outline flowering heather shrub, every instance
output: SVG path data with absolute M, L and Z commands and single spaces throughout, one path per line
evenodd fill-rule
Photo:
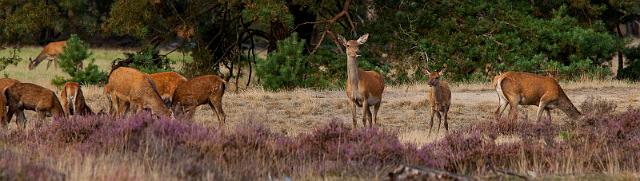
M 270 131 L 267 127 L 249 122 L 227 130 L 207 128 L 189 121 L 154 118 L 150 113 L 143 113 L 124 119 L 114 119 L 108 116 L 75 117 L 54 122 L 29 132 L 13 131 L 0 133 L 0 145 L 24 145 L 28 152 L 18 155 L 0 151 L 0 181 L 3 176 L 14 178 L 23 175 L 32 175 L 36 179 L 42 175 L 59 175 L 54 171 L 25 160 L 42 159 L 42 155 L 52 155 L 51 159 L 58 159 L 55 155 L 76 154 L 80 156 L 121 155 L 144 162 L 148 170 L 169 170 L 177 179 L 190 180 L 204 179 L 223 180 L 264 180 L 269 176 L 277 178 L 289 177 L 294 178 L 313 176 L 328 178 L 349 176 L 368 179 L 383 177 L 386 172 L 400 164 L 418 165 L 442 169 L 461 174 L 485 175 L 494 173 L 494 169 L 506 169 L 518 172 L 533 171 L 541 175 L 555 174 L 600 173 L 614 170 L 636 172 L 640 170 L 637 163 L 640 158 L 640 110 L 631 109 L 623 113 L 599 117 L 593 116 L 578 120 L 576 124 L 553 125 L 530 122 L 499 122 L 483 121 L 452 131 L 441 139 L 418 147 L 410 144 L 402 144 L 396 135 L 379 129 L 353 129 L 336 120 L 311 132 L 292 137 Z M 517 136 L 517 141 L 496 143 L 497 138 L 503 135 Z
M 57 172 L 54 170 L 46 167 L 46 166 L 34 163 L 33 161 L 29 161 L 8 150 L 0 149 L 0 180 L 65 180 L 65 175 Z

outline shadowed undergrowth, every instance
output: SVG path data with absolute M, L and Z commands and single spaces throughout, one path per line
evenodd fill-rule
M 378 129 L 352 129 L 339 121 L 333 121 L 308 133 L 302 133 L 293 137 L 274 132 L 259 124 L 248 122 L 231 129 L 221 129 L 209 128 L 187 121 L 154 118 L 145 112 L 125 119 L 115 119 L 104 116 L 74 117 L 67 120 L 57 120 L 40 128 L 22 132 L 15 130 L 3 130 L 0 136 L 0 180 L 22 178 L 29 180 L 37 179 L 56 180 L 80 178 L 116 179 L 123 180 L 146 178 L 181 179 L 248 180 L 275 178 L 337 178 L 382 179 L 392 169 L 401 164 L 429 167 L 485 178 L 501 177 L 496 170 L 509 170 L 527 177 L 545 177 L 561 175 L 617 174 L 640 171 L 638 163 L 640 156 L 640 110 L 630 109 L 619 114 L 611 115 L 588 115 L 582 119 L 559 126 L 524 122 L 515 123 L 483 121 L 451 132 L 442 139 L 423 145 L 401 144 L 396 134 Z M 88 163 L 90 159 L 118 162 L 99 171 L 95 168 L 102 163 Z M 515 137 L 515 141 L 504 142 L 499 140 L 504 135 Z M 83 167 L 92 167 L 93 173 L 80 172 Z M 127 161 L 120 162 L 125 157 Z

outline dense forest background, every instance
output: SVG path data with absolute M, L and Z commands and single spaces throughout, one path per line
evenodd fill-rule
M 161 0 L 0 0 L 0 47 L 8 48 L 29 45 L 43 45 L 52 41 L 68 39 L 73 33 L 93 47 L 135 47 L 147 52 L 151 49 L 170 47 L 189 54 L 194 60 L 181 67 L 189 69 L 182 72 L 189 76 L 209 73 L 220 74 L 220 66 L 230 70 L 223 75 L 227 80 L 254 73 L 258 80 L 246 80 L 247 85 L 252 81 L 258 81 L 265 87 L 271 89 L 302 87 L 327 87 L 343 85 L 346 74 L 346 58 L 336 39 L 338 33 L 350 40 L 369 32 L 369 41 L 361 48 L 362 56 L 358 59 L 362 69 L 379 71 L 385 75 L 385 81 L 389 83 L 403 83 L 423 80 L 422 68 L 438 69 L 448 64 L 448 79 L 454 81 L 486 81 L 500 71 L 517 70 L 551 75 L 563 79 L 596 78 L 616 78 L 639 79 L 640 72 L 640 53 L 634 40 L 638 35 L 640 19 L 640 0 L 492 0 L 486 1 L 464 0 L 414 0 L 195 0 L 183 1 Z M 256 50 L 266 50 L 270 53 L 265 57 L 256 56 Z

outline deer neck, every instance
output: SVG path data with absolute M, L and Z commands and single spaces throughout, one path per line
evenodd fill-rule
M 436 102 L 441 102 L 442 100 L 442 89 L 440 85 L 440 84 L 437 85 L 432 87 L 432 91 L 433 91 Z
M 351 89 L 351 94 L 353 98 L 357 99 L 358 97 L 358 90 L 359 74 L 359 70 L 356 57 L 354 56 L 348 56 L 347 59 L 347 84 L 349 84 Z

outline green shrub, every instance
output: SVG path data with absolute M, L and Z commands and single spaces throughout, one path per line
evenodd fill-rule
M 79 38 L 73 33 L 67 42 L 62 54 L 60 54 L 59 59 L 59 65 L 61 69 L 71 77 L 70 79 L 60 76 L 56 76 L 52 81 L 53 85 L 60 86 L 69 81 L 78 82 L 81 84 L 94 84 L 103 83 L 107 78 L 107 74 L 104 72 L 99 70 L 97 65 L 94 65 L 95 59 L 91 59 L 86 66 L 82 67 L 84 60 L 89 58 L 92 54 L 89 50 L 88 45 Z
M 164 72 L 169 71 L 173 71 L 172 65 L 176 62 L 171 60 L 165 55 L 159 54 L 159 49 L 155 47 L 146 47 L 139 51 L 134 53 L 124 53 L 125 57 L 124 59 L 120 58 L 116 59 L 112 62 L 112 68 L 122 66 L 130 67 L 135 68 L 143 72 L 148 73 Z
M 307 57 L 302 53 L 304 46 L 304 40 L 299 40 L 297 34 L 292 35 L 292 36 L 278 42 L 278 49 L 268 55 L 266 60 L 257 62 L 257 75 L 260 79 L 263 87 L 269 90 L 292 89 L 296 87 L 305 87 L 308 85 L 305 79 L 306 72 L 309 71 L 305 64 Z

